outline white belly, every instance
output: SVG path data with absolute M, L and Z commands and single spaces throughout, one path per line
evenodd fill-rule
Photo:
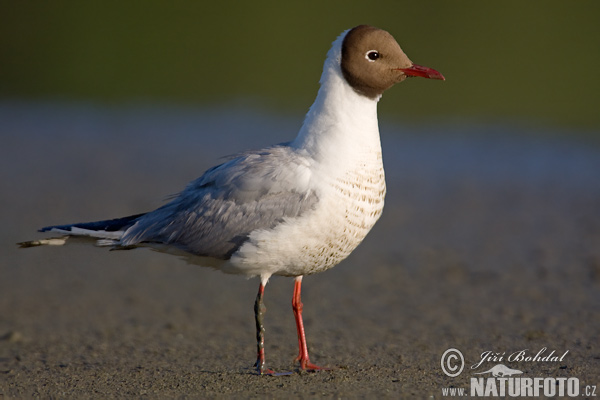
M 323 271 L 334 266 L 344 259 L 360 244 L 382 213 L 386 188 L 380 152 L 371 163 L 366 163 L 342 174 L 335 178 L 325 178 L 328 174 L 322 174 L 323 180 L 320 185 L 318 205 L 316 209 L 297 218 L 290 219 L 273 229 L 253 232 L 250 236 L 250 240 L 243 245 L 222 268 L 224 272 L 266 276 L 274 275 L 293 276 L 312 274 Z

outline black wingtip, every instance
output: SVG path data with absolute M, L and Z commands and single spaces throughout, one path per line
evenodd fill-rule
M 90 222 L 70 224 L 65 225 L 49 226 L 39 229 L 39 232 L 46 232 L 51 231 L 54 229 L 70 232 L 73 227 L 91 230 L 94 231 L 105 231 L 110 232 L 124 229 L 134 224 L 141 216 L 145 215 L 145 213 L 125 217 L 108 220 Z

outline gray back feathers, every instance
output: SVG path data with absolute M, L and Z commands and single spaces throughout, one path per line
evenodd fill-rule
M 123 236 L 120 245 L 131 246 L 146 242 L 166 244 L 199 256 L 227 259 L 248 239 L 248 235 L 254 230 L 272 228 L 285 219 L 297 217 L 313 208 L 318 200 L 317 195 L 308 186 L 310 173 L 307 159 L 293 149 L 285 145 L 280 145 L 265 149 L 242 153 L 222 164 L 207 170 L 203 176 L 192 182 L 171 202 L 141 217 Z

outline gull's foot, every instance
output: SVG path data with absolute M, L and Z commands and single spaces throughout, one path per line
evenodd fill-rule
M 328 367 L 324 367 L 318 366 L 312 363 L 311 363 L 309 359 L 302 359 L 298 358 L 295 360 L 300 362 L 300 368 L 301 370 L 312 371 L 328 370 L 332 370 L 332 368 Z

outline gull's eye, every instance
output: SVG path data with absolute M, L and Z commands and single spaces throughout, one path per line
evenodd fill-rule
M 370 50 L 366 53 L 365 57 L 369 62 L 373 62 L 380 58 L 380 53 L 375 50 Z

